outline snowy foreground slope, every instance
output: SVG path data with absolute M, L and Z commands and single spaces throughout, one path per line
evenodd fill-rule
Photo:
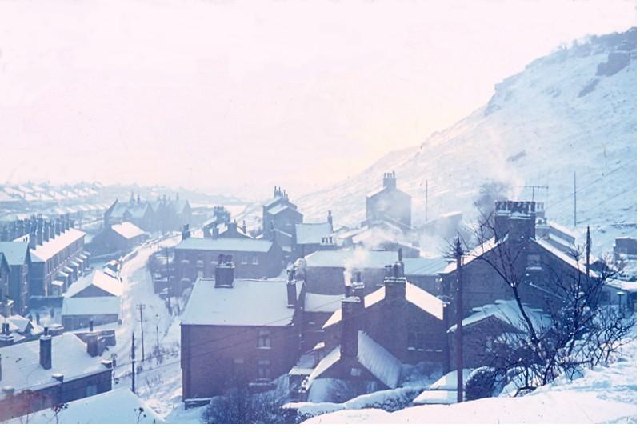
M 399 424 L 416 423 L 601 423 L 637 423 L 637 341 L 623 347 L 620 358 L 609 367 L 599 367 L 592 371 L 586 371 L 585 376 L 570 382 L 561 379 L 530 394 L 519 398 L 504 397 L 485 399 L 451 405 L 437 405 L 413 407 L 391 413 L 382 410 L 372 409 L 340 411 L 315 417 L 305 422 L 316 424 L 347 423 L 395 423 Z
M 636 30 L 632 29 L 626 33 L 595 37 L 562 48 L 529 64 L 524 71 L 496 85 L 494 95 L 487 104 L 448 129 L 433 134 L 420 146 L 390 153 L 368 169 L 334 186 L 296 200 L 307 219 L 323 218 L 330 207 L 337 223 L 351 225 L 364 220 L 365 197 L 381 187 L 382 172 L 396 170 L 398 186 L 413 196 L 413 225 L 419 225 L 425 221 L 425 178 L 429 188 L 429 219 L 454 211 L 463 211 L 467 220 L 474 218 L 472 204 L 482 183 L 493 180 L 506 182 L 512 187 L 510 198 L 531 199 L 531 190 L 524 185 L 544 185 L 549 187 L 548 193 L 536 189 L 536 198 L 545 201 L 548 217 L 564 225 L 573 226 L 573 172 L 577 178 L 577 225 L 591 224 L 601 232 L 613 229 L 624 234 L 635 233 L 636 213 Z

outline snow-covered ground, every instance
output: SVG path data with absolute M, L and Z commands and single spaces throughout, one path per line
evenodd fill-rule
M 583 377 L 571 381 L 560 379 L 525 396 L 517 398 L 506 397 L 490 398 L 450 405 L 436 405 L 411 407 L 391 413 L 377 409 L 349 410 L 350 406 L 342 406 L 343 410 L 308 419 L 304 424 L 367 423 L 387 424 L 454 423 L 499 424 L 510 423 L 637 423 L 637 339 L 634 338 L 631 342 L 623 347 L 615 363 L 607 367 L 599 367 L 585 372 Z
M 125 258 L 120 273 L 124 286 L 122 301 L 122 325 L 110 327 L 116 329 L 117 345 L 102 355 L 108 357 L 115 353 L 117 365 L 114 374 L 116 381 L 114 388 L 131 387 L 131 337 L 135 333 L 136 378 L 136 394 L 163 419 L 170 423 L 199 423 L 203 407 L 185 410 L 181 401 L 180 332 L 180 317 L 178 313 L 183 305 L 181 300 L 172 299 L 175 316 L 170 313 L 165 303 L 153 290 L 152 278 L 146 265 L 150 256 L 165 247 L 175 246 L 180 240 L 180 236 L 176 235 L 158 242 L 149 242 L 139 247 Z M 145 305 L 142 314 L 142 328 L 144 332 L 144 345 L 145 361 L 142 363 L 142 348 L 140 316 L 138 305 Z M 160 348 L 161 356 L 155 356 L 156 345 Z

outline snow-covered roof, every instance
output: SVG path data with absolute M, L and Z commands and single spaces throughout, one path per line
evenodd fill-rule
M 453 370 L 443 376 L 434 383 L 426 390 L 416 397 L 412 402 L 416 405 L 447 404 L 457 403 L 457 370 Z M 472 369 L 462 369 L 463 378 L 463 382 L 466 383 L 470 375 Z
M 501 240 L 496 243 L 495 238 L 492 237 L 483 243 L 479 245 L 469 252 L 463 255 L 462 260 L 462 266 L 466 265 L 470 263 L 480 256 L 489 251 L 490 251 L 503 242 L 507 238 L 505 237 Z M 448 274 L 456 270 L 457 265 L 455 260 L 448 264 L 442 272 L 442 274 Z
M 523 324 L 523 318 L 515 300 L 498 300 L 493 303 L 473 308 L 471 314 L 463 319 L 462 324 L 465 327 L 492 316 L 500 320 L 517 328 L 521 328 Z M 543 313 L 541 310 L 532 308 L 525 305 L 523 307 L 531 320 L 532 324 L 539 330 L 548 325 L 550 321 L 549 316 Z M 452 332 L 456 330 L 457 324 L 449 328 L 447 332 Z
M 401 370 L 401 362 L 380 345 L 362 331 L 358 331 L 358 352 L 357 359 L 360 364 L 389 388 L 394 388 L 399 382 Z M 308 384 L 311 385 L 315 379 L 320 376 L 333 365 L 340 361 L 341 357 L 340 346 L 338 346 L 320 361 L 309 377 Z
M 215 279 L 207 278 L 199 278 L 196 282 L 182 317 L 182 325 L 252 326 L 286 326 L 292 323 L 294 309 L 288 307 L 286 279 L 235 279 L 233 288 L 215 288 Z M 298 294 L 303 282 L 297 282 Z
M 184 240 L 176 246 L 176 250 L 198 250 L 221 251 L 268 252 L 271 248 L 272 244 L 270 241 L 247 238 L 219 238 L 215 239 L 209 238 L 195 238 L 191 237 Z
M 8 317 L 7 316 L 6 320 L 10 325 L 10 330 L 23 334 L 27 332 L 27 329 L 30 323 L 33 329 L 32 333 L 37 333 L 40 328 L 35 322 L 30 322 L 28 318 L 17 315 L 12 315 Z
M 323 357 L 310 375 L 308 381 L 308 385 L 311 385 L 316 378 L 317 378 L 323 373 L 340 360 L 341 356 L 340 350 L 340 346 L 337 346 L 324 357 Z
M 358 331 L 358 361 L 377 378 L 388 387 L 392 388 L 396 387 L 399 381 L 401 372 L 401 362 L 383 347 L 376 342 L 362 331 Z
M 279 204 L 275 206 L 268 209 L 268 211 L 269 213 L 274 215 L 279 213 L 289 208 L 287 205 L 281 204 Z
M 79 279 L 70 286 L 65 294 L 65 297 L 70 298 L 75 296 L 82 291 L 92 285 L 105 291 L 113 296 L 121 296 L 124 288 L 122 282 L 116 278 L 106 274 L 100 270 L 94 270 L 92 273 Z
M 23 265 L 26 261 L 29 247 L 28 243 L 24 242 L 0 242 L 0 253 L 4 254 L 7 261 L 8 265 L 12 266 Z
M 157 424 L 165 422 L 148 405 L 126 387 L 121 387 L 110 391 L 67 403 L 64 409 L 59 412 L 56 423 L 63 424 Z M 51 424 L 56 422 L 54 413 L 52 409 L 47 409 L 29 415 L 29 424 Z
M 618 290 L 628 292 L 637 292 L 637 281 L 625 281 L 617 279 L 611 279 L 606 282 L 606 285 Z
M 3 373 L 1 382 L 2 386 L 12 386 L 17 393 L 27 388 L 44 387 L 58 382 L 51 375 L 58 373 L 63 374 L 65 381 L 90 374 L 101 372 L 105 370 L 100 357 L 90 357 L 86 351 L 86 345 L 76 335 L 69 333 L 65 333 L 52 337 L 52 366 L 50 370 L 43 369 L 39 362 L 39 350 L 40 344 L 39 340 L 12 345 L 1 348 Z
M 417 257 L 419 258 L 403 258 L 405 274 L 409 276 L 414 275 L 434 275 L 442 273 L 449 263 L 447 259 L 441 257 L 429 258 Z
M 305 293 L 305 312 L 333 312 L 340 308 L 341 308 L 341 302 L 344 297 L 342 294 L 336 295 L 331 295 L 311 293 Z
M 583 263 L 571 256 L 560 250 L 548 242 L 542 239 L 536 239 L 534 242 L 540 246 L 545 250 L 549 252 L 564 262 L 581 272 L 586 274 L 586 267 Z M 598 278 L 598 274 L 594 271 L 590 269 L 590 276 L 593 278 Z
M 71 228 L 66 231 L 48 240 L 31 251 L 32 261 L 37 262 L 44 262 L 76 241 L 85 236 L 85 232 L 74 228 Z
M 76 315 L 116 315 L 120 316 L 121 308 L 121 301 L 120 297 L 112 296 L 107 296 L 103 297 L 64 297 L 63 299 L 61 313 L 63 316 Z
M 132 239 L 136 237 L 141 236 L 146 234 L 144 231 L 134 224 L 130 222 L 122 222 L 122 223 L 111 226 L 111 229 L 121 236 L 126 239 Z
M 297 244 L 318 244 L 322 243 L 323 238 L 330 237 L 332 233 L 331 225 L 327 222 L 320 223 L 304 223 L 295 225 L 296 239 Z
M 393 265 L 397 260 L 397 252 L 393 251 L 386 251 L 368 250 L 360 248 L 354 249 L 324 250 L 317 251 L 305 257 L 306 267 L 331 267 L 354 268 L 383 268 L 387 265 Z
M 442 301 L 436 297 L 411 283 L 407 282 L 406 287 L 406 300 L 427 313 L 439 319 L 443 320 L 443 312 L 444 306 Z M 375 291 L 365 296 L 364 305 L 365 309 L 383 300 L 386 296 L 386 287 L 383 286 Z M 323 326 L 324 329 L 339 322 L 342 320 L 342 311 L 339 307 L 331 316 Z

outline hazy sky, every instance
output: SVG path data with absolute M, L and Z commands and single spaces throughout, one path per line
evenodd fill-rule
M 561 44 L 586 35 L 626 30 L 636 23 L 635 1 L 495 1 L 256 1 L 246 2 L 194 0 L 12 1 L 0 0 L 0 182 L 42 181 L 63 182 L 94 180 L 110 183 L 166 184 L 261 198 L 279 183 L 295 196 L 328 185 L 361 170 L 391 150 L 420 144 L 431 133 L 451 125 L 488 101 L 495 84 Z

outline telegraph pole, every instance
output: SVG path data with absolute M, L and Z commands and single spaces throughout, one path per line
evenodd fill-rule
M 455 240 L 454 251 L 454 255 L 456 259 L 456 281 L 457 285 L 456 294 L 456 314 L 457 320 L 456 343 L 456 355 L 457 377 L 457 402 L 463 402 L 463 376 L 462 372 L 463 366 L 463 358 L 462 351 L 463 347 L 462 326 L 463 315 L 462 290 L 462 257 L 463 253 L 459 237 Z
M 573 177 L 573 203 L 574 223 L 574 227 L 578 226 L 577 225 L 577 206 L 576 185 L 576 173 L 574 170 Z
M 143 310 L 145 309 L 146 305 L 142 304 L 138 304 L 136 307 L 139 309 L 140 313 L 141 334 L 141 360 L 143 363 L 145 359 L 144 350 L 144 339 L 143 318 Z
M 131 390 L 135 395 L 135 335 L 132 331 L 131 353 L 132 368 L 131 373 L 132 379 L 131 386 Z

